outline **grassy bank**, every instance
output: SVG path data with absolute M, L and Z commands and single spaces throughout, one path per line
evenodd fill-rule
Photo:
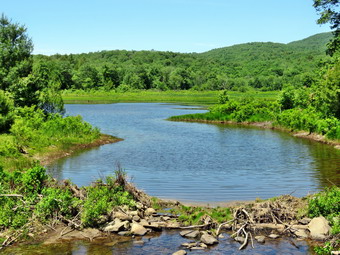
M 169 120 L 176 121 L 192 121 L 214 123 L 236 123 L 248 125 L 253 125 L 268 128 L 274 128 L 296 133 L 299 132 L 305 135 L 299 135 L 315 140 L 336 145 L 340 145 L 340 121 L 334 117 L 325 117 L 311 108 L 303 109 L 296 108 L 292 109 L 282 110 L 279 101 L 271 101 L 253 98 L 251 99 L 244 98 L 243 100 L 228 100 L 222 104 L 218 104 L 209 108 L 209 112 L 206 113 L 190 114 L 170 117 Z
M 216 104 L 220 91 L 158 91 L 144 90 L 123 92 L 109 91 L 101 91 L 65 90 L 62 95 L 64 102 L 69 104 L 72 103 L 81 103 L 85 104 L 90 103 L 108 103 L 131 102 L 152 102 L 173 103 L 177 103 L 195 105 L 209 105 Z M 230 92 L 230 97 L 235 99 L 243 97 L 247 97 L 251 96 L 257 98 L 262 98 L 268 100 L 276 100 L 278 92 L 274 91 L 268 92 L 253 91 L 244 93 L 238 92 Z
M 119 140 L 114 137 L 102 135 L 98 129 L 93 127 L 88 123 L 82 120 L 80 116 L 63 117 L 58 114 L 47 115 L 41 110 L 31 107 L 26 107 L 22 108 L 18 108 L 14 121 L 8 133 L 0 135 L 0 165 L 5 169 L 21 169 L 30 167 L 36 164 L 37 159 L 47 164 L 49 160 L 68 155 L 73 151 L 93 146 L 97 146 L 117 141 Z

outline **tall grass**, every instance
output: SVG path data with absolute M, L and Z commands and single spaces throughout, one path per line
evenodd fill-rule
M 62 96 L 65 103 L 106 103 L 129 102 L 153 102 L 178 103 L 196 105 L 211 105 L 217 103 L 220 91 L 193 91 L 189 90 L 183 91 L 165 91 L 143 90 L 123 92 L 109 91 L 99 91 L 95 90 L 91 91 L 77 90 L 64 90 Z M 268 92 L 260 92 L 256 91 L 243 93 L 230 91 L 228 94 L 230 98 L 239 99 L 239 98 L 251 96 L 255 98 L 261 98 L 272 101 L 277 99 L 278 92 L 274 91 Z

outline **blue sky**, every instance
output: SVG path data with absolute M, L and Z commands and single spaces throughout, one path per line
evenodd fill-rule
M 48 55 L 58 53 L 63 54 L 92 52 L 96 51 L 121 49 L 132 50 L 152 50 L 183 52 L 203 52 L 215 48 L 249 42 L 264 41 L 287 43 L 292 41 L 299 40 L 318 33 L 330 31 L 328 24 L 321 26 L 316 24 L 317 14 L 312 5 L 313 0 L 123 0 L 0 0 L 0 11 L 15 22 L 23 24 L 27 27 L 29 36 L 34 40 L 34 53 Z

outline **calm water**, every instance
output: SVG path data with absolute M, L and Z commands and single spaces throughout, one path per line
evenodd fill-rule
M 37 245 L 18 247 L 13 247 L 5 250 L 4 255 L 35 255 L 39 254 L 44 255 L 117 255 L 170 255 L 176 251 L 182 249 L 181 244 L 191 240 L 183 238 L 179 235 L 178 231 L 162 231 L 164 232 L 154 234 L 152 238 L 148 237 L 143 237 L 144 244 L 133 244 L 133 240 L 128 240 L 112 245 L 118 241 L 114 238 L 104 241 L 94 241 L 91 243 L 82 241 L 66 242 L 61 244 L 49 245 Z M 250 255 L 277 255 L 281 254 L 288 255 L 296 255 L 313 254 L 312 250 L 305 241 L 299 241 L 291 239 L 267 240 L 265 244 L 254 243 L 254 249 L 249 245 L 245 250 L 239 251 L 240 243 L 233 241 L 228 235 L 224 238 L 220 239 L 220 243 L 205 250 L 197 251 L 188 251 L 188 254 L 233 255 L 239 254 Z
M 340 151 L 328 146 L 303 139 L 293 137 L 285 133 L 257 128 L 226 125 L 215 125 L 209 124 L 165 121 L 170 116 L 205 111 L 198 109 L 190 109 L 184 106 L 148 103 L 88 105 L 66 105 L 68 115 L 82 115 L 85 120 L 100 128 L 103 133 L 110 134 L 124 139 L 124 141 L 85 151 L 71 157 L 60 160 L 48 168 L 51 174 L 60 179 L 68 178 L 78 185 L 86 185 L 100 177 L 113 174 L 116 162 L 120 163 L 134 183 L 149 194 L 161 198 L 176 199 L 182 201 L 194 201 L 206 203 L 212 203 L 221 201 L 261 199 L 291 193 L 296 196 L 302 196 L 315 191 L 332 182 L 340 184 Z

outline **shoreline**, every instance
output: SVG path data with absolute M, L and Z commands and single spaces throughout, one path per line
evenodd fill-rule
M 261 128 L 266 129 L 276 130 L 291 134 L 292 136 L 302 138 L 321 143 L 326 144 L 332 146 L 336 149 L 340 150 L 340 141 L 334 140 L 328 140 L 325 136 L 315 133 L 311 133 L 304 131 L 293 131 L 283 127 L 277 126 L 273 126 L 272 122 L 271 121 L 261 122 L 241 122 L 229 121 L 207 120 L 189 120 L 185 119 L 181 120 L 173 120 L 167 119 L 170 121 L 175 121 L 194 122 L 198 123 L 215 124 L 231 125 L 248 126 L 257 127 Z
M 47 151 L 48 152 L 38 154 L 33 156 L 34 159 L 39 161 L 41 165 L 46 166 L 52 164 L 54 161 L 70 156 L 75 153 L 80 151 L 97 147 L 108 144 L 119 142 L 124 140 L 110 135 L 104 134 L 100 134 L 100 137 L 90 143 L 84 144 L 76 144 L 65 150 Z

